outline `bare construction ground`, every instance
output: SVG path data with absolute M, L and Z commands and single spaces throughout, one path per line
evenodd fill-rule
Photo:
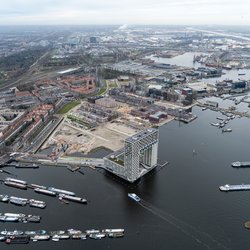
M 119 149 L 124 146 L 124 139 L 136 133 L 137 130 L 122 124 L 114 122 L 110 122 L 101 125 L 94 129 L 90 130 L 86 130 L 64 121 L 58 129 L 52 135 L 44 145 L 43 149 L 57 143 L 58 148 L 62 144 L 68 144 L 68 149 L 66 150 L 66 154 L 71 154 L 77 152 L 79 152 L 87 154 L 92 150 L 99 147 L 104 147 L 110 149 L 114 151 Z

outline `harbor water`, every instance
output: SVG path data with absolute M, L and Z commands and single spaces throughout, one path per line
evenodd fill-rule
M 51 186 L 72 191 L 78 196 L 88 199 L 87 205 L 73 203 L 65 204 L 60 202 L 58 198 L 45 196 L 36 193 L 32 190 L 21 190 L 1 185 L 1 193 L 21 197 L 46 201 L 47 206 L 44 210 L 40 209 L 27 207 L 20 207 L 9 204 L 0 203 L 0 212 L 8 212 L 40 215 L 42 218 L 40 223 L 0 223 L 0 230 L 35 230 L 44 229 L 49 231 L 64 230 L 71 228 L 83 230 L 90 229 L 125 228 L 125 236 L 119 239 L 85 240 L 67 240 L 56 242 L 31 242 L 27 245 L 14 245 L 10 248 L 19 250 L 30 249 L 43 250 L 47 248 L 55 250 L 102 249 L 149 249 L 193 250 L 212 249 L 247 249 L 250 244 L 250 231 L 244 228 L 244 223 L 250 220 L 250 191 L 226 193 L 220 191 L 219 186 L 227 184 L 250 184 L 250 169 L 237 169 L 231 167 L 231 163 L 237 161 L 249 161 L 250 127 L 250 120 L 246 118 L 237 118 L 230 120 L 226 127 L 232 129 L 232 133 L 222 133 L 221 129 L 210 125 L 220 114 L 210 110 L 202 111 L 198 106 L 192 110 L 199 117 L 189 124 L 173 121 L 161 127 L 160 132 L 159 159 L 170 163 L 166 166 L 155 170 L 133 185 L 126 183 L 102 170 L 95 170 L 88 168 L 83 168 L 84 175 L 77 172 L 73 173 L 62 167 L 48 167 L 44 166 L 37 169 L 23 169 L 7 168 L 11 172 L 16 174 L 18 178 L 28 182 L 46 186 Z M 136 193 L 142 199 L 141 203 L 137 203 L 126 196 L 128 192 Z M 10 249 L 5 243 L 0 243 L 1 250 Z M 9 175 L 1 173 L 1 180 Z

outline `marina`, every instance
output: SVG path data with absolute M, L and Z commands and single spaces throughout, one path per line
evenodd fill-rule
M 48 187 L 40 185 L 34 184 L 29 184 L 25 181 L 17 179 L 9 178 L 7 178 L 3 181 L 5 185 L 21 189 L 25 189 L 29 188 L 33 189 L 36 193 L 42 194 L 55 197 L 58 196 L 60 201 L 61 200 L 67 205 L 69 200 L 70 201 L 84 204 L 88 203 L 86 199 L 80 197 L 76 197 L 76 195 L 74 192 L 57 188 L 53 187 Z M 46 203 L 45 202 L 33 199 L 27 200 L 29 199 L 14 197 L 8 197 L 4 195 L 0 195 L 0 201 L 14 203 L 12 204 L 24 206 L 28 204 L 32 207 L 44 208 L 46 207 Z
M 21 222 L 25 223 L 29 222 L 34 223 L 39 223 L 41 219 L 41 217 L 37 215 L 28 215 L 22 214 L 6 213 L 0 213 L 0 221 L 3 222 Z
M 12 231 L 0 231 L 0 241 L 9 244 L 27 244 L 31 241 L 34 242 L 43 241 L 47 241 L 51 240 L 57 242 L 61 240 L 70 240 L 68 239 L 77 240 L 86 240 L 87 238 L 91 239 L 100 240 L 106 237 L 113 238 L 120 238 L 124 236 L 124 229 L 111 229 L 93 230 L 93 229 L 84 231 L 87 232 L 83 234 L 81 230 L 73 229 L 69 229 L 65 231 L 63 230 L 56 231 L 52 231 L 48 232 L 44 230 L 32 231 L 24 231 L 26 232 L 16 230 Z
M 29 205 L 31 207 L 41 208 L 45 208 L 46 207 L 46 203 L 43 201 L 32 199 L 22 198 L 13 196 L 3 195 L 5 194 L 0 194 L 0 201 L 7 203 L 9 202 L 16 205 L 23 206 Z

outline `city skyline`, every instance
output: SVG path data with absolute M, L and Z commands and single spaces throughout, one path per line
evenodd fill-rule
M 39 25 L 61 25 L 68 24 L 72 25 L 77 24 L 92 24 L 96 25 L 101 24 L 150 24 L 155 25 L 159 24 L 174 25 L 214 24 L 227 25 L 250 25 L 250 19 L 248 12 L 250 5 L 249 1 L 243 0 L 240 3 L 235 0 L 226 1 L 222 0 L 217 1 L 213 0 L 209 1 L 205 0 L 181 0 L 177 1 L 169 0 L 166 1 L 160 0 L 155 1 L 151 0 L 129 0 L 122 2 L 118 2 L 113 0 L 109 0 L 102 2 L 98 0 L 88 1 L 73 0 L 69 2 L 64 0 L 61 1 L 57 0 L 52 1 L 46 0 L 43 1 L 39 0 L 34 1 L 28 0 L 21 1 L 15 0 L 12 0 L 1 3 L 0 18 L 1 25 L 26 25 L 30 24 Z

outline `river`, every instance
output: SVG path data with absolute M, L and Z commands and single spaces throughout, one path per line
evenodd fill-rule
M 210 125 L 220 114 L 211 110 L 202 111 L 197 106 L 192 110 L 199 117 L 189 125 L 173 121 L 161 127 L 160 132 L 159 159 L 163 161 L 169 161 L 169 165 L 150 173 L 136 184 L 132 185 L 122 182 L 117 178 L 101 170 L 83 169 L 85 176 L 78 173 L 72 173 L 65 168 L 41 167 L 37 169 L 21 169 L 9 168 L 8 170 L 16 174 L 18 178 L 34 183 L 49 186 L 53 186 L 73 191 L 79 195 L 87 198 L 89 202 L 85 205 L 71 203 L 67 205 L 59 203 L 58 199 L 37 194 L 31 190 L 23 191 L 1 185 L 1 193 L 23 197 L 40 199 L 47 202 L 47 207 L 43 210 L 0 203 L 1 212 L 16 212 L 41 215 L 42 219 L 40 224 L 18 224 L 0 223 L 0 230 L 29 229 L 40 229 L 53 230 L 75 228 L 84 230 L 94 228 L 125 228 L 125 237 L 120 239 L 112 239 L 77 241 L 69 240 L 57 242 L 32 242 L 28 245 L 14 245 L 10 248 L 20 250 L 29 249 L 43 250 L 46 248 L 55 250 L 82 249 L 149 249 L 197 250 L 208 249 L 246 249 L 250 244 L 250 233 L 243 225 L 245 221 L 250 220 L 250 191 L 224 193 L 219 191 L 219 186 L 227 183 L 231 184 L 250 183 L 250 169 L 235 169 L 230 166 L 231 162 L 239 160 L 250 160 L 249 152 L 250 134 L 250 120 L 246 118 L 235 118 L 226 125 L 234 130 L 230 133 L 223 133 L 217 128 Z M 135 192 L 143 199 L 142 203 L 138 204 L 127 197 L 127 192 Z M 1 249 L 10 249 L 5 244 L 1 242 Z M 5 178 L 7 174 L 1 174 L 1 179 Z

